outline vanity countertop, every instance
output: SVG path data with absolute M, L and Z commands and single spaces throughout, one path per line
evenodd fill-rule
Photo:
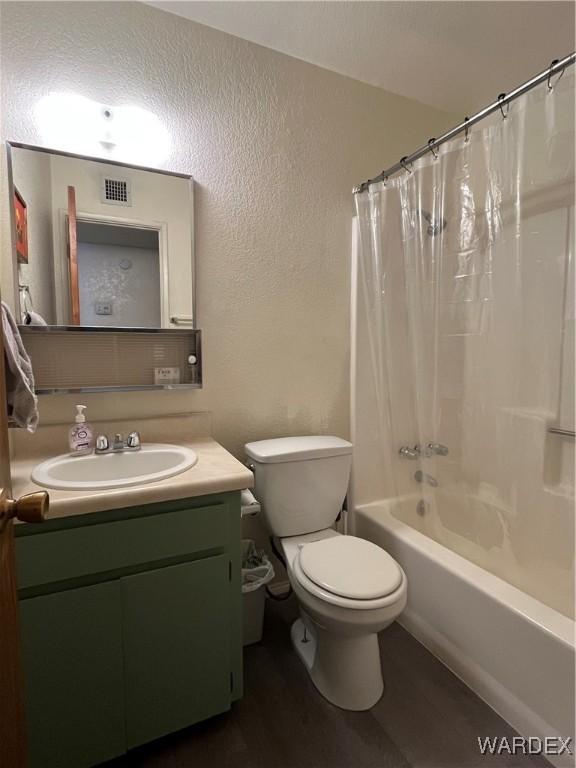
M 13 498 L 18 498 L 22 495 L 43 490 L 48 490 L 50 497 L 49 519 L 90 513 L 224 492 L 240 490 L 253 487 L 253 473 L 211 437 L 197 437 L 177 442 L 195 451 L 199 461 L 191 468 L 179 474 L 157 482 L 106 490 L 84 491 L 67 491 L 44 488 L 31 481 L 32 470 L 43 459 L 37 456 L 13 460 L 11 465 Z

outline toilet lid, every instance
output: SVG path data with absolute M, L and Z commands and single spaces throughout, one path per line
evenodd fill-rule
M 311 581 L 333 594 L 352 599 L 367 600 L 383 597 L 395 591 L 401 584 L 402 576 L 399 566 L 389 554 L 372 542 L 352 536 L 336 536 L 303 545 L 299 555 L 301 569 Z

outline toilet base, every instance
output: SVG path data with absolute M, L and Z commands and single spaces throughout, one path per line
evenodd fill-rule
M 314 684 L 320 693 L 331 703 L 345 710 L 360 711 L 367 710 L 374 706 L 381 697 L 384 689 L 377 633 L 355 636 L 337 635 L 322 628 L 302 612 L 301 618 L 295 621 L 291 629 L 292 644 L 307 669 Z

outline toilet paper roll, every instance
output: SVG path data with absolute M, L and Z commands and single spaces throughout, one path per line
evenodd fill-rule
M 241 490 L 241 517 L 254 516 L 258 514 L 261 508 L 259 503 L 249 489 Z

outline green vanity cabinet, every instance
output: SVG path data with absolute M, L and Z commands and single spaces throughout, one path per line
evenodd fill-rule
M 124 752 L 124 709 L 120 587 L 116 581 L 25 599 L 21 604 L 21 628 L 25 671 L 29 765 L 45 768 L 94 765 Z
M 17 526 L 17 550 L 29 761 L 30 768 L 89 768 L 135 747 L 229 709 L 242 692 L 241 590 L 240 585 L 240 501 L 238 492 L 221 494 L 120 510 L 55 519 L 41 525 Z
M 229 656 L 230 634 L 228 587 L 228 557 L 218 556 L 143 573 L 121 579 L 123 612 L 123 638 L 128 650 L 125 657 L 126 733 L 129 748 L 174 731 L 228 709 L 230 704 L 230 665 L 222 662 Z

